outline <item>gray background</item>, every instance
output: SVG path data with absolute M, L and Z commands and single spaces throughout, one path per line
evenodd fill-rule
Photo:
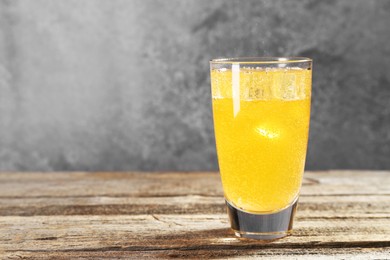
M 0 0 L 0 170 L 216 170 L 217 164 L 214 142 L 209 86 L 208 61 L 211 57 L 293 55 L 307 56 L 315 59 L 314 72 L 312 114 L 307 169 L 351 168 L 390 169 L 390 1 L 349 0 L 335 1 L 271 1 L 171 0 L 167 1 L 147 0 L 108 1 L 104 0 L 36 0 L 32 1 Z

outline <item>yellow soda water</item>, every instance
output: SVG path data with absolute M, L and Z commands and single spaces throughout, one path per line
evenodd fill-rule
M 275 68 L 271 69 L 255 68 L 240 68 L 239 70 L 221 69 L 211 71 L 212 96 L 214 123 L 219 166 L 226 199 L 234 206 L 248 212 L 257 213 L 263 213 L 276 212 L 290 205 L 298 196 L 301 184 L 305 161 L 308 137 L 310 110 L 311 82 L 311 70 L 296 68 Z

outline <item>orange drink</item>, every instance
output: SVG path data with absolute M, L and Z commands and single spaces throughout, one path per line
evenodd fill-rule
M 297 201 L 301 185 L 305 162 L 308 138 L 310 111 L 311 83 L 311 67 L 287 66 L 272 66 L 268 67 L 237 63 L 231 62 L 230 66 L 211 68 L 212 102 L 216 143 L 220 172 L 226 201 L 231 207 L 249 214 L 270 214 L 279 212 L 289 207 Z

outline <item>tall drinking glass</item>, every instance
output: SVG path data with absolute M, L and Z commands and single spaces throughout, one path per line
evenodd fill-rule
M 290 233 L 297 204 L 304 170 L 309 130 L 312 71 L 312 60 L 308 58 L 296 57 L 256 57 L 250 58 L 216 59 L 210 61 L 213 112 L 217 151 L 220 171 L 228 213 L 232 228 L 237 236 L 265 240 L 270 240 L 284 237 Z

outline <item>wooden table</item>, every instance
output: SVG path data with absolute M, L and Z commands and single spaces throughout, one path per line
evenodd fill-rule
M 330 171 L 326 172 L 306 172 L 294 227 L 295 231 L 292 236 L 270 243 L 235 238 L 230 229 L 225 209 L 219 175 L 215 173 L 84 173 L 0 173 L 0 259 L 39 258 L 54 258 L 58 259 L 81 258 L 190 258 L 267 257 L 271 259 L 335 259 L 390 259 L 390 172 L 364 171 Z

